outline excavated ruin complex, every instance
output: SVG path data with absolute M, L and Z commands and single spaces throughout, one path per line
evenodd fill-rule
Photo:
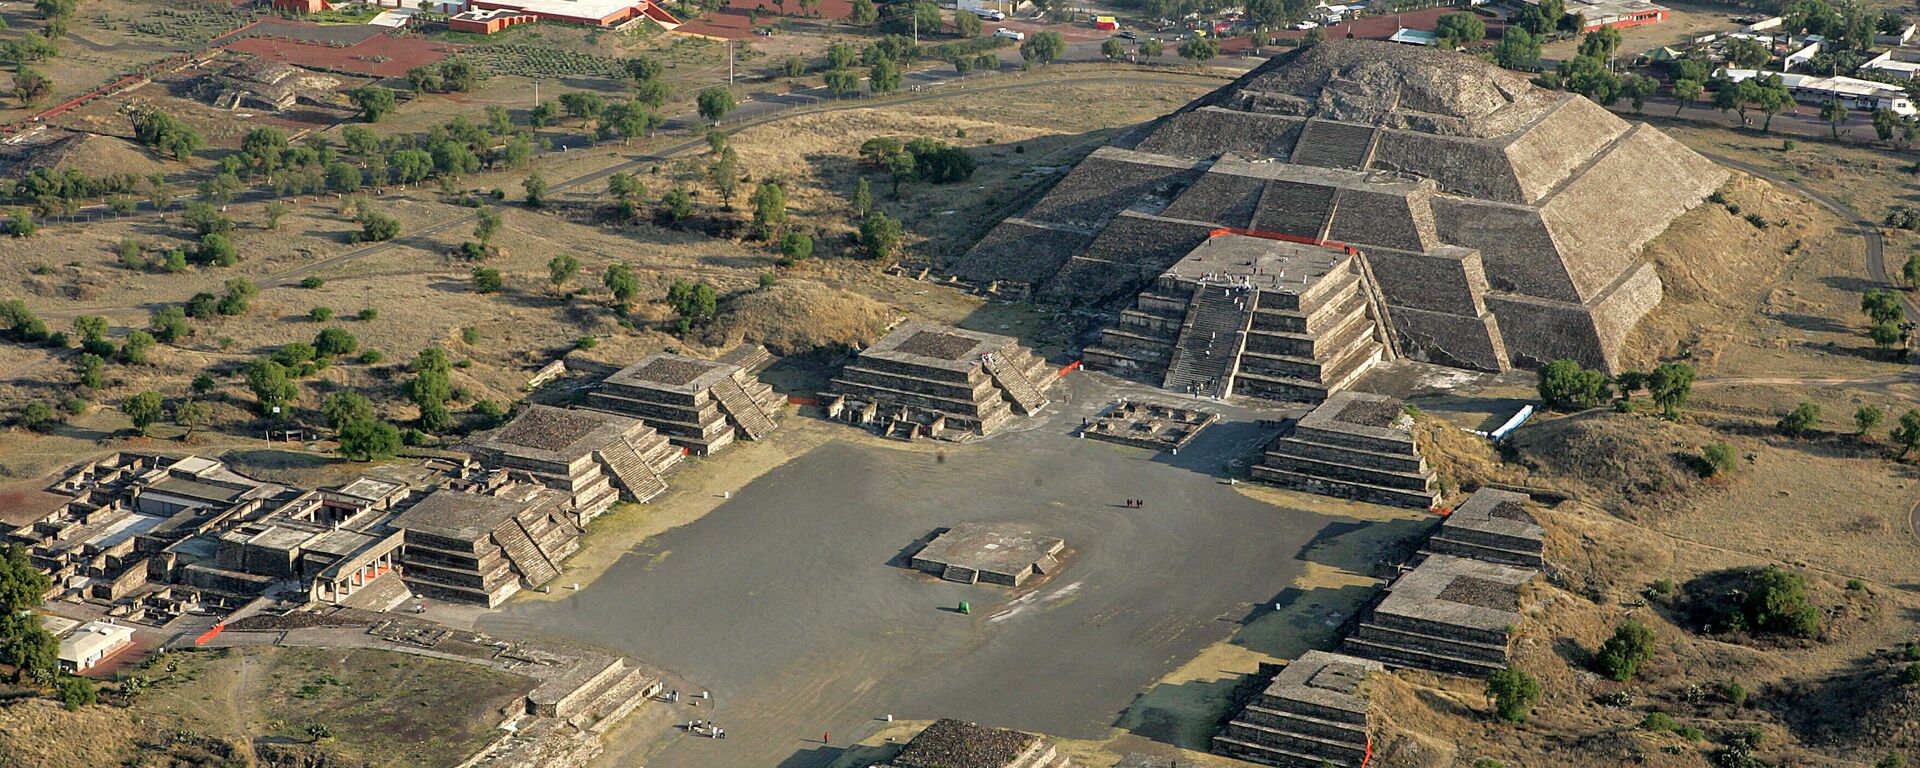
M 1143 311 L 1176 320 L 1193 300 L 1171 291 L 1163 276 L 1222 230 L 1356 251 L 1352 271 L 1367 297 L 1380 299 L 1364 311 L 1386 339 L 1384 355 L 1492 372 L 1565 358 L 1607 369 L 1617 368 L 1620 345 L 1636 321 L 1660 301 L 1662 286 L 1641 248 L 1726 180 L 1727 172 L 1648 125 L 1626 122 L 1581 96 L 1545 90 L 1470 56 L 1372 41 L 1338 40 L 1279 56 L 1235 82 L 1094 152 L 1022 214 L 1005 220 L 971 249 L 941 265 L 947 273 L 979 283 L 1024 284 L 1043 302 Z M 1167 362 L 1148 354 L 1132 368 L 1164 385 Z M 1302 391 L 1281 387 L 1262 397 L 1300 397 Z M 1311 345 L 1320 331 L 1307 329 L 1295 346 Z M 1296 369 L 1314 359 L 1294 353 Z M 1109 336 L 1096 348 L 1120 349 Z

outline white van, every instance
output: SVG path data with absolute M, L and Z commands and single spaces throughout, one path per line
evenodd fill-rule
M 997 29 L 994 36 L 1010 39 L 1014 41 L 1023 41 L 1027 38 L 1025 33 L 1003 27 Z

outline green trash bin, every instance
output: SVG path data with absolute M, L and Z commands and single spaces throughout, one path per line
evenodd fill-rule
M 959 612 L 965 615 L 971 615 L 971 610 L 970 603 L 967 601 L 961 601 L 958 606 Z

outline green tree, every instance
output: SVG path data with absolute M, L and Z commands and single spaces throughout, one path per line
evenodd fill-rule
M 800 232 L 788 232 L 780 239 L 779 246 L 783 264 L 790 264 L 805 260 L 811 257 L 814 249 L 814 242 L 810 235 Z
M 862 176 L 857 181 L 853 197 L 853 206 L 856 217 L 865 218 L 872 209 L 872 199 L 869 182 Z
M 903 76 L 898 64 L 888 58 L 880 58 L 869 69 L 869 89 L 876 94 L 890 93 L 898 89 L 902 82 Z
M 503 287 L 503 280 L 499 270 L 488 268 L 474 268 L 471 273 L 476 291 L 485 294 L 499 292 Z
M 1493 671 L 1487 678 L 1487 694 L 1494 699 L 1496 717 L 1509 722 L 1524 722 L 1541 695 L 1540 683 L 1532 676 L 1517 667 Z
M 1920 447 L 1920 410 L 1909 410 L 1900 417 L 1899 424 L 1891 431 L 1890 436 L 1892 440 L 1900 449 L 1898 456 L 1903 459 L 1913 450 Z
M 1103 42 L 1100 49 L 1103 56 L 1110 61 L 1117 61 L 1125 57 L 1127 52 L 1126 46 L 1117 38 L 1110 38 Z M 964 16 L 969 14 L 961 14 Z
M 183 307 L 175 305 L 166 305 L 150 311 L 149 327 L 154 337 L 163 343 L 174 343 L 192 335 L 192 330 L 186 319 L 186 314 Z
M 1920 250 L 1909 255 L 1902 268 L 1902 278 L 1909 289 L 1920 288 Z
M 1065 51 L 1064 38 L 1057 32 L 1048 30 L 1031 34 L 1018 48 L 1024 61 L 1031 65 L 1045 65 L 1059 58 Z
M 734 97 L 730 90 L 722 86 L 712 86 L 699 92 L 696 98 L 697 110 L 701 118 L 712 124 L 717 124 L 736 108 Z
M 347 92 L 348 99 L 356 108 L 361 110 L 365 120 L 370 123 L 377 123 L 396 109 L 397 103 L 393 90 L 376 85 L 370 85 L 352 89 Z
M 1751 626 L 1757 630 L 1780 633 L 1800 637 L 1812 637 L 1819 633 L 1822 613 L 1811 604 L 1806 594 L 1804 579 L 1799 575 L 1774 566 L 1770 566 L 1756 573 L 1743 605 Z
M 187 428 L 182 437 L 183 440 L 191 436 L 193 432 L 211 417 L 211 408 L 206 403 L 188 399 L 178 404 L 174 410 L 174 420 L 177 425 Z
M 130 420 L 133 426 L 140 435 L 145 436 L 150 426 L 164 416 L 164 402 L 159 392 L 148 390 L 132 396 L 122 402 L 121 409 Z
M 878 18 L 878 11 L 872 0 L 852 0 L 848 20 L 851 24 L 864 27 L 872 25 Z
M 1675 80 L 1672 89 L 1678 103 L 1675 113 L 1676 117 L 1683 110 L 1694 105 L 1704 89 L 1700 82 L 1687 79 Z
M 1157 39 L 1149 39 L 1140 42 L 1141 57 L 1149 61 L 1162 55 L 1164 48 L 1164 43 Z
M 274 407 L 282 405 L 298 396 L 298 387 L 290 380 L 286 366 L 271 359 L 255 361 L 248 366 L 246 373 L 246 384 L 254 395 L 262 413 L 271 414 Z
M 1645 663 L 1651 660 L 1655 646 L 1655 638 L 1652 629 L 1639 621 L 1629 620 L 1617 627 L 1615 633 L 1601 646 L 1594 659 L 1599 670 L 1613 680 L 1620 682 L 1631 680 Z
M 350 390 L 332 393 L 321 405 L 321 414 L 328 426 L 337 431 L 350 422 L 358 420 L 371 420 L 376 418 L 372 402 L 365 396 Z
M 577 258 L 568 254 L 559 254 L 549 260 L 547 265 L 549 270 L 551 282 L 556 286 L 563 285 L 577 275 L 581 265 Z
M 1571 411 L 1594 407 L 1606 401 L 1608 394 L 1605 374 L 1601 371 L 1586 369 L 1576 361 L 1563 359 L 1551 362 L 1539 369 L 1537 391 L 1548 406 L 1558 410 Z
M 121 346 L 119 353 L 120 358 L 126 363 L 137 365 L 146 363 L 150 352 L 156 341 L 152 335 L 145 331 L 137 329 L 129 331 L 126 339 Z
M 955 14 L 954 25 L 958 36 L 964 39 L 978 38 L 983 32 L 983 24 L 980 17 L 970 12 L 960 11 Z
M 838 99 L 857 92 L 860 77 L 845 69 L 833 69 L 825 73 L 824 82 L 829 91 Z
M 103 340 L 109 329 L 109 321 L 103 316 L 78 316 L 72 322 L 72 328 L 83 344 L 89 342 L 97 342 Z
M 13 77 L 13 95 L 25 106 L 39 102 L 51 94 L 53 84 L 50 78 L 36 69 L 23 64 L 18 67 Z
M 1695 377 L 1695 369 L 1687 363 L 1671 362 L 1659 366 L 1648 376 L 1647 385 L 1653 401 L 1662 411 L 1664 417 L 1669 420 L 1675 420 L 1688 400 Z
M 660 218 L 668 223 L 677 223 L 690 217 L 693 212 L 693 200 L 692 193 L 684 187 L 676 186 L 663 195 L 659 212 Z
M 483 206 L 476 211 L 476 223 L 474 235 L 483 249 L 490 248 L 492 239 L 496 236 L 502 224 L 502 218 L 498 213 L 490 208 Z
M 1857 408 L 1854 414 L 1854 423 L 1858 430 L 1857 434 L 1863 437 L 1881 425 L 1885 417 L 1885 412 L 1877 406 L 1867 405 Z
M 690 283 L 677 279 L 669 288 L 667 295 L 667 301 L 682 318 L 682 329 L 701 323 L 714 317 L 717 311 L 718 296 L 712 286 L 704 282 Z
M 1819 116 L 1830 124 L 1830 131 L 1833 139 L 1837 140 L 1839 128 L 1848 118 L 1850 112 L 1840 100 L 1829 100 L 1822 105 Z
M 1195 36 L 1182 43 L 1178 49 L 1178 55 L 1193 62 L 1197 65 L 1203 65 L 1218 55 L 1219 51 L 1218 43 L 1213 38 Z
M 1861 302 L 1861 311 L 1868 317 L 1872 324 L 1885 324 L 1896 323 L 1905 317 L 1899 297 L 1890 290 L 1875 288 L 1867 291 L 1863 294 Z
M 1461 12 L 1443 15 L 1437 20 L 1435 32 L 1437 46 L 1443 49 L 1451 50 L 1472 45 L 1484 39 L 1486 31 L 1485 23 L 1476 14 Z
M 1805 436 L 1819 421 L 1821 409 L 1818 404 L 1808 401 L 1803 401 L 1790 412 L 1776 423 L 1776 429 L 1782 434 L 1796 438 Z
M 756 237 L 762 240 L 771 241 L 787 219 L 786 199 L 784 187 L 776 181 L 763 181 L 758 186 L 750 199 L 753 210 L 753 227 Z
M 523 180 L 522 184 L 525 195 L 525 201 L 528 207 L 538 208 L 543 206 L 548 188 L 546 180 L 539 173 L 535 172 L 530 174 Z
M 880 260 L 892 258 L 900 244 L 903 233 L 901 222 L 881 212 L 876 211 L 861 221 L 859 229 L 859 239 L 863 250 L 869 259 Z
M 353 334 L 341 328 L 329 327 L 318 332 L 312 345 L 318 357 L 330 360 L 336 357 L 353 354 L 358 348 L 359 342 Z
M 372 418 L 356 418 L 346 422 L 339 427 L 337 435 L 341 453 L 351 459 L 366 461 L 391 456 L 399 450 L 402 441 L 399 430 L 392 423 Z
M 621 308 L 623 315 L 626 308 L 638 294 L 640 287 L 639 277 L 624 263 L 616 263 L 608 268 L 603 277 L 603 283 L 611 293 L 617 306 Z

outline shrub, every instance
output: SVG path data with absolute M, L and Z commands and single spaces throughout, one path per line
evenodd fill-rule
M 1719 694 L 1724 700 L 1737 707 L 1745 705 L 1749 694 L 1743 686 L 1735 682 L 1728 682 L 1720 685 Z
M 1775 428 L 1782 434 L 1791 437 L 1803 437 L 1818 423 L 1821 411 L 1819 404 L 1803 401 L 1792 411 L 1778 421 Z
M 377 319 L 379 313 L 377 309 L 369 307 L 359 311 L 356 315 L 356 319 L 363 321 L 369 321 Z
M 1821 624 L 1820 612 L 1812 606 L 1805 592 L 1805 582 L 1801 576 L 1777 567 L 1770 566 L 1757 574 L 1743 606 L 1751 627 L 1757 631 L 1772 632 L 1800 637 L 1812 637 L 1819 632 Z
M 1617 627 L 1615 634 L 1605 642 L 1597 653 L 1595 661 L 1600 671 L 1616 681 L 1624 682 L 1632 679 L 1643 665 L 1651 659 L 1655 645 L 1655 640 L 1652 630 L 1641 622 L 1630 620 Z
M 1899 681 L 1903 684 L 1913 684 L 1920 683 L 1920 663 L 1909 663 L 1903 667 L 1899 675 Z
M 1663 712 L 1655 711 L 1647 714 L 1639 726 L 1643 730 L 1662 732 L 1675 732 L 1682 728 L 1680 724 L 1670 716 Z
M 1725 442 L 1717 442 L 1702 447 L 1702 453 L 1700 474 L 1704 477 L 1712 477 L 1732 473 L 1737 467 L 1737 459 L 1735 450 Z
M 1493 671 L 1487 678 L 1487 692 L 1495 701 L 1495 710 L 1497 718 L 1510 722 L 1524 722 L 1539 699 L 1541 691 L 1538 681 L 1525 671 L 1514 668 Z
M 1666 599 L 1673 597 L 1677 592 L 1677 584 L 1673 579 L 1663 578 L 1653 581 L 1648 590 L 1649 595 L 1657 598 Z
M 309 314 L 309 319 L 315 322 L 328 322 L 334 315 L 334 310 L 327 307 L 314 307 Z
M 317 277 L 306 277 L 299 284 L 300 288 L 312 290 L 321 288 L 326 284 L 324 279 Z

